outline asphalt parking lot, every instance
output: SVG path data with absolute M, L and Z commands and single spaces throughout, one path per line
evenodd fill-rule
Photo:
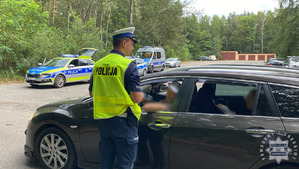
M 4 84 L 0 85 L 0 91 L 1 95 L 0 102 L 1 109 L 0 110 L 0 150 L 1 150 L 0 157 L 0 169 L 24 169 L 41 168 L 37 160 L 31 160 L 24 156 L 24 149 L 25 137 L 24 133 L 29 119 L 34 111 L 41 106 L 48 103 L 68 98 L 88 95 L 88 83 L 78 83 L 68 84 L 62 88 L 55 88 L 47 86 L 43 87 L 32 87 L 24 82 L 25 83 Z M 263 65 L 262 61 L 194 61 L 190 62 L 183 62 L 181 67 L 190 66 L 196 66 L 210 64 L 235 64 L 258 65 Z

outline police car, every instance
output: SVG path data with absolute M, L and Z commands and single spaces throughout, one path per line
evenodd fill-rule
M 53 85 L 58 88 L 63 87 L 66 83 L 82 81 L 88 81 L 92 72 L 95 63 L 91 60 L 94 53 L 99 49 L 85 48 L 79 51 L 80 56 L 78 55 L 70 55 L 68 54 L 52 59 L 44 64 L 39 63 L 39 67 L 32 68 L 27 71 L 25 78 L 27 83 L 33 86 L 42 85 Z
M 133 57 L 125 57 L 127 58 L 135 61 L 136 62 L 138 71 L 140 76 L 145 76 L 148 70 L 146 62 L 142 59 Z
M 149 46 L 145 46 L 143 47 L 138 49 L 138 50 L 136 53 L 136 58 L 138 58 L 142 59 L 146 62 L 147 66 L 149 72 L 152 73 L 155 71 L 162 71 L 165 69 L 166 65 L 166 58 L 164 49 L 160 47 Z

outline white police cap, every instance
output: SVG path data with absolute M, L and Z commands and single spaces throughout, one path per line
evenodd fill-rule
M 116 31 L 112 33 L 113 39 L 122 38 L 126 38 L 126 37 L 131 39 L 135 42 L 133 43 L 137 43 L 137 41 L 134 36 L 135 27 L 129 27 L 127 28 L 121 29 Z

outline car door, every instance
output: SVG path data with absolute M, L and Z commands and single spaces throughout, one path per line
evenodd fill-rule
M 179 113 L 173 126 L 170 148 L 170 169 L 177 169 L 186 168 L 190 169 L 230 168 L 249 168 L 255 163 L 266 157 L 266 152 L 261 152 L 261 146 L 265 141 L 263 140 L 267 134 L 272 134 L 275 132 L 285 132 L 284 127 L 279 116 L 274 112 L 271 102 L 267 85 L 263 83 L 238 81 L 239 80 L 207 79 L 190 79 L 189 91 L 184 93 L 189 97 L 189 104 L 180 106 L 184 111 Z M 241 100 L 234 102 L 217 102 L 216 98 L 220 96 L 226 96 L 226 98 L 243 96 L 247 98 L 252 91 L 256 91 L 253 99 L 244 105 L 244 109 L 236 109 L 235 103 L 240 104 Z M 230 111 L 236 114 L 224 114 L 217 106 L 224 106 Z M 246 107 L 250 107 L 250 114 L 244 113 Z M 228 85 L 223 88 L 223 84 Z
M 297 169 L 299 162 L 298 153 L 299 131 L 299 125 L 298 127 L 299 121 L 299 87 L 297 86 L 292 86 L 277 84 L 271 84 L 270 86 L 271 92 L 272 94 L 283 122 L 286 129 L 286 133 L 287 133 L 286 137 L 281 137 L 282 140 L 286 140 L 289 142 L 288 146 L 291 150 L 292 151 L 288 156 L 288 162 L 291 163 L 297 163 Z
M 137 68 L 139 73 L 139 75 L 141 75 L 143 71 L 143 65 L 141 60 L 140 59 L 136 59 Z
M 92 72 L 93 66 L 92 61 L 87 59 L 79 59 L 79 63 L 80 67 L 78 67 L 79 73 L 80 75 L 78 76 L 78 80 L 87 80 L 89 79 Z
M 69 82 L 76 81 L 76 80 L 80 75 L 79 69 L 78 69 L 80 64 L 79 61 L 79 59 L 73 59 L 67 66 L 67 70 L 65 75 L 66 75 L 67 82 Z
M 134 169 L 162 168 L 169 169 L 169 146 L 172 127 L 175 119 L 178 113 L 179 104 L 183 98 L 181 97 L 184 90 L 183 91 L 185 85 L 182 79 L 174 78 L 176 79 L 161 79 L 157 80 L 149 81 L 143 84 L 143 91 L 146 97 L 143 102 L 144 106 L 149 102 L 161 102 L 165 97 L 165 91 L 168 84 L 174 81 L 178 81 L 182 84 L 172 106 L 170 110 L 166 110 L 154 112 L 147 112 L 143 111 L 142 114 L 139 125 L 139 137 L 138 154 Z
M 85 101 L 88 106 L 88 108 L 81 112 L 80 115 L 80 124 L 79 128 L 80 132 L 80 143 L 81 151 L 84 161 L 94 163 L 99 163 L 100 159 L 99 146 L 100 138 L 98 126 L 98 121 L 94 120 L 93 113 L 93 103 L 91 97 L 90 99 L 86 99 Z

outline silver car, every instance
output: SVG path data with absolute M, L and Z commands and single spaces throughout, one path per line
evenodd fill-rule
M 166 61 L 166 66 L 169 67 L 180 67 L 181 65 L 181 60 L 180 62 L 179 58 L 168 58 Z

